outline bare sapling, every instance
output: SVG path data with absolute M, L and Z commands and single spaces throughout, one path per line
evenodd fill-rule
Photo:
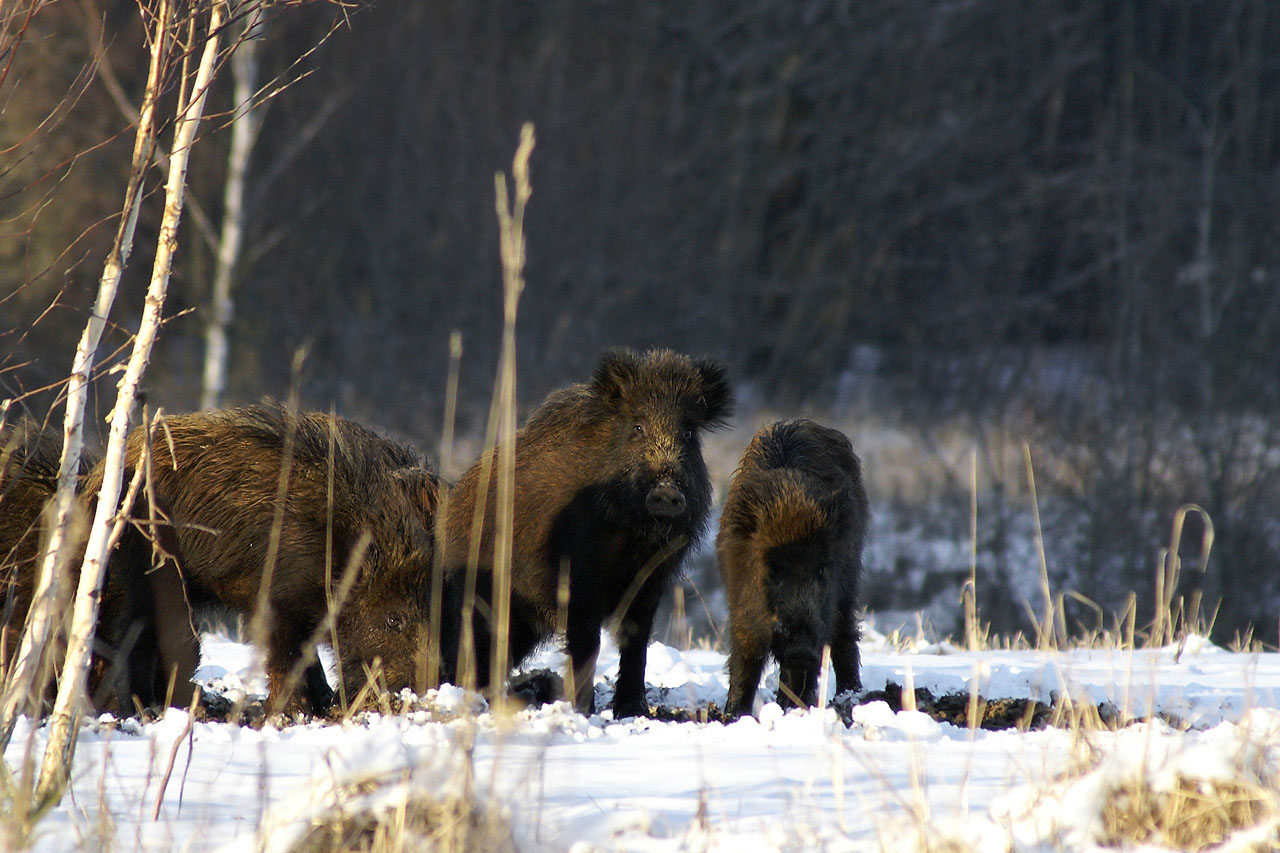
M 141 321 L 110 418 L 109 438 L 103 464 L 103 476 L 75 598 L 64 665 L 37 788 L 35 809 L 43 809 L 57 802 L 68 781 L 80 715 L 83 710 L 93 632 L 98 616 L 99 595 L 110 545 L 110 534 L 119 506 L 125 464 L 125 445 L 131 411 L 161 323 L 173 259 L 178 245 L 177 230 L 182 211 L 188 161 L 216 66 L 226 5 L 216 1 L 209 7 L 202 53 L 193 73 L 185 64 L 174 130 L 174 138 L 165 188 L 165 201 L 155 258 Z M 155 41 L 160 41 L 166 25 L 157 19 Z M 192 34 L 196 31 L 194 12 L 188 20 Z M 167 13 L 167 2 L 160 0 Z
M 230 62 L 233 84 L 234 109 L 223 201 L 223 214 L 217 249 L 209 319 L 205 337 L 206 347 L 202 384 L 201 409 L 213 409 L 220 405 L 226 384 L 228 353 L 228 331 L 233 315 L 232 287 L 237 266 L 241 256 L 246 215 L 245 194 L 249 163 L 261 127 L 265 103 L 256 99 L 259 64 L 259 44 L 265 10 L 259 5 L 244 14 L 242 36 L 236 44 Z
M 34 711 L 45 686 L 41 674 L 50 668 L 43 660 L 44 652 L 56 645 L 51 640 L 61 616 L 64 585 L 61 566 L 68 561 L 68 532 L 75 506 L 76 475 L 83 445 L 83 419 L 88 397 L 90 374 L 106 323 L 131 251 L 141 203 L 144 174 L 152 158 L 156 141 L 156 104 L 169 60 L 171 15 L 170 0 L 158 0 L 151 42 L 149 71 L 135 135 L 130 174 L 117 233 L 105 262 L 94 304 L 76 351 L 67 385 L 63 431 L 64 437 L 48 543 L 42 560 L 18 655 L 8 675 L 0 708 L 0 749 L 8 744 L 18 714 Z

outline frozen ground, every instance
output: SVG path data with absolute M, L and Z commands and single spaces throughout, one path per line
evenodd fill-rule
M 1244 778 L 1264 790 L 1274 787 L 1280 755 L 1280 655 L 1230 653 L 1198 639 L 1159 651 L 965 652 L 936 644 L 904 652 L 872 634 L 864 645 L 864 682 L 869 691 L 910 682 L 938 693 L 978 691 L 987 698 L 1069 696 L 1140 716 L 1152 710 L 1181 723 L 1146 722 L 1115 730 L 969 731 L 876 701 L 857 706 L 847 729 L 831 710 L 783 713 L 772 703 L 733 725 L 611 719 L 609 712 L 587 719 L 559 704 L 505 718 L 465 713 L 477 700 L 448 687 L 433 696 L 434 709 L 397 717 L 372 715 L 347 725 L 313 724 L 257 730 L 215 723 L 188 724 L 187 715 L 173 710 L 155 724 L 86 725 L 76 756 L 73 791 L 39 826 L 36 849 L 207 850 L 283 849 L 353 783 L 394 780 L 387 790 L 452 791 L 464 784 L 470 767 L 479 798 L 509 817 L 518 850 L 921 850 L 954 841 L 956 850 L 1088 850 L 1102 839 L 1101 811 L 1121 780 L 1142 777 L 1158 788 L 1181 774 L 1196 779 Z M 727 686 L 721 653 L 652 646 L 647 675 L 652 699 L 691 707 L 723 702 Z M 226 688 L 262 689 L 245 646 L 207 636 L 200 678 Z M 1264 850 L 1280 843 L 1274 811 L 1260 830 L 1234 836 L 1224 849 Z M 29 737 L 42 744 L 43 731 L 21 726 L 4 758 L 14 768 Z M 616 651 L 606 642 L 597 676 L 606 686 L 617 672 Z M 547 651 L 538 663 L 558 667 L 560 653 Z M 172 756 L 173 775 L 161 795 L 161 779 Z

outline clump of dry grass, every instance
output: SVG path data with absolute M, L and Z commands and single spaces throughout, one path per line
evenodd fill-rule
M 1179 775 L 1168 786 L 1154 787 L 1148 779 L 1138 776 L 1129 778 L 1112 789 L 1102 811 L 1102 843 L 1108 846 L 1125 847 L 1140 844 L 1155 844 L 1179 850 L 1202 851 L 1220 844 L 1237 832 L 1261 826 L 1277 816 L 1277 798 L 1274 792 L 1253 781 L 1242 779 L 1218 780 L 1198 780 Z
M 455 730 L 447 742 L 419 748 L 377 737 L 363 738 L 356 734 L 353 741 L 330 753 L 324 770 L 317 770 L 312 784 L 272 809 L 259 831 L 259 849 L 276 853 L 329 853 L 334 850 L 367 853 L 426 851 L 505 853 L 516 849 L 509 813 L 490 791 L 478 790 L 473 762 L 475 738 L 474 721 Z
M 361 853 L 390 853 L 394 851 L 479 851 L 498 853 L 516 850 L 509 822 L 494 809 L 486 808 L 473 797 L 462 794 L 431 795 L 421 791 L 394 792 L 391 798 L 384 797 L 387 786 L 402 783 L 372 782 L 342 792 L 341 802 L 327 813 L 318 817 L 296 842 L 287 848 L 290 853 L 327 853 L 340 850 Z

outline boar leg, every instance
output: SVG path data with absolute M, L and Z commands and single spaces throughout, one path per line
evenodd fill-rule
M 120 582 L 123 589 L 123 608 L 115 635 L 120 638 L 121 646 L 117 651 L 123 655 L 121 675 L 116 681 L 116 705 L 123 714 L 130 714 L 137 708 L 156 707 L 162 701 L 167 680 L 161 677 L 162 666 L 156 640 L 155 619 L 152 612 L 153 601 L 148 593 L 146 572 L 150 557 L 150 544 L 139 534 L 130 531 L 145 547 L 145 554 L 140 546 L 132 556 L 122 548 L 124 556 L 111 567 L 119 567 Z
M 139 707 L 155 707 L 168 698 L 176 706 L 189 707 L 197 689 L 190 681 L 199 662 L 199 644 L 181 575 L 173 558 L 162 557 L 153 568 L 153 554 L 175 551 L 171 528 L 158 524 L 151 528 L 161 550 L 156 551 L 150 538 L 132 524 L 125 531 L 110 561 L 104 601 L 115 601 L 115 624 L 107 631 L 112 637 L 129 639 L 125 644 L 122 677 L 116 680 L 116 706 L 124 713 L 130 713 L 135 701 Z M 171 678 L 174 692 L 168 695 Z
M 155 670 L 157 699 L 167 698 L 174 707 L 189 707 L 200 689 L 191 680 L 200 661 L 199 637 L 194 627 L 192 614 L 179 568 L 173 559 L 166 558 L 150 572 L 149 577 L 154 628 L 158 651 L 158 665 Z
M 475 603 L 470 616 L 470 642 L 465 635 L 465 614 L 461 609 L 465 596 L 465 570 L 445 581 L 444 602 L 454 602 L 444 608 L 441 636 L 441 681 L 468 688 L 474 679 L 474 688 L 486 696 L 495 695 L 505 682 L 512 668 L 517 667 L 549 632 L 542 629 L 535 614 L 537 605 L 513 591 L 507 634 L 507 672 L 502 674 L 499 685 L 490 687 L 494 650 L 494 622 L 490 615 L 493 579 L 489 573 L 482 571 L 476 576 Z
M 592 656 L 580 664 L 571 662 L 569 670 L 570 680 L 566 684 L 566 698 L 572 699 L 575 709 L 584 714 L 589 715 L 594 714 L 595 710 L 594 695 L 594 680 L 596 657 Z
M 304 618 L 294 614 L 281 613 L 277 607 L 272 607 L 272 626 L 268 642 L 269 646 L 265 668 L 268 676 L 268 707 L 271 712 L 288 711 L 304 707 L 317 715 L 328 711 L 334 697 L 318 659 L 303 669 L 300 692 L 296 684 L 289 691 L 288 676 L 302 657 L 302 648 L 309 638 L 311 631 Z
M 752 713 L 756 693 L 764 666 L 766 656 L 762 650 L 741 648 L 735 641 L 729 660 L 730 684 L 725 710 L 726 717 L 733 719 Z
M 319 714 L 330 707 L 336 694 L 329 684 L 323 666 L 318 657 L 303 670 L 302 679 L 304 693 L 310 706 Z
M 493 626 L 487 615 L 492 596 L 492 576 L 487 572 L 481 571 L 476 575 L 475 600 L 470 610 L 470 649 L 464 635 L 459 637 L 458 656 L 456 662 L 456 685 L 469 688 L 473 680 L 476 692 L 488 695 L 492 657 Z
M 831 649 L 831 657 L 836 676 L 837 693 L 862 690 L 860 677 L 860 655 L 858 645 L 860 633 L 857 623 L 857 619 L 852 606 L 843 607 Z
M 614 699 L 614 719 L 632 716 L 647 716 L 649 712 L 644 680 L 647 657 L 647 649 L 651 635 L 653 621 L 659 602 L 663 584 L 652 580 L 645 583 L 620 622 L 617 634 L 619 650 L 619 670 Z M 665 577 L 670 573 L 660 570 L 654 576 Z
M 601 617 L 598 608 L 599 597 L 594 585 L 581 578 L 581 582 L 572 584 L 568 608 L 566 632 L 566 645 L 570 660 L 569 680 L 566 684 L 566 691 L 571 694 L 576 709 L 581 713 L 589 715 L 595 712 L 593 680 L 596 660 L 600 644 Z
M 162 668 L 159 662 L 153 628 L 146 620 L 138 619 L 131 623 L 130 630 L 126 632 L 122 649 L 124 653 L 124 664 L 122 677 L 117 680 L 117 690 L 116 703 L 123 716 L 141 709 L 157 707 L 162 700 L 164 687 L 160 674 Z

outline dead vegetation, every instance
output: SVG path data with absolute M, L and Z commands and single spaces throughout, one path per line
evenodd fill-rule
M 1259 826 L 1277 815 L 1277 798 L 1275 790 L 1245 779 L 1205 780 L 1178 775 L 1168 787 L 1156 788 L 1148 778 L 1133 777 L 1112 789 L 1102 811 L 1103 843 L 1109 846 L 1129 848 L 1135 845 L 1157 845 L 1178 850 L 1203 851 L 1220 844 L 1238 832 Z M 1275 848 L 1259 842 L 1258 850 Z
M 340 803 L 318 818 L 295 843 L 287 848 L 288 853 L 326 853 L 337 850 L 359 853 L 381 853 L 423 851 L 475 851 L 479 853 L 503 853 L 516 850 L 510 826 L 496 810 L 484 807 L 472 795 L 432 795 L 422 792 L 392 792 L 392 803 L 379 796 L 398 782 L 379 781 L 364 784 L 341 792 Z

